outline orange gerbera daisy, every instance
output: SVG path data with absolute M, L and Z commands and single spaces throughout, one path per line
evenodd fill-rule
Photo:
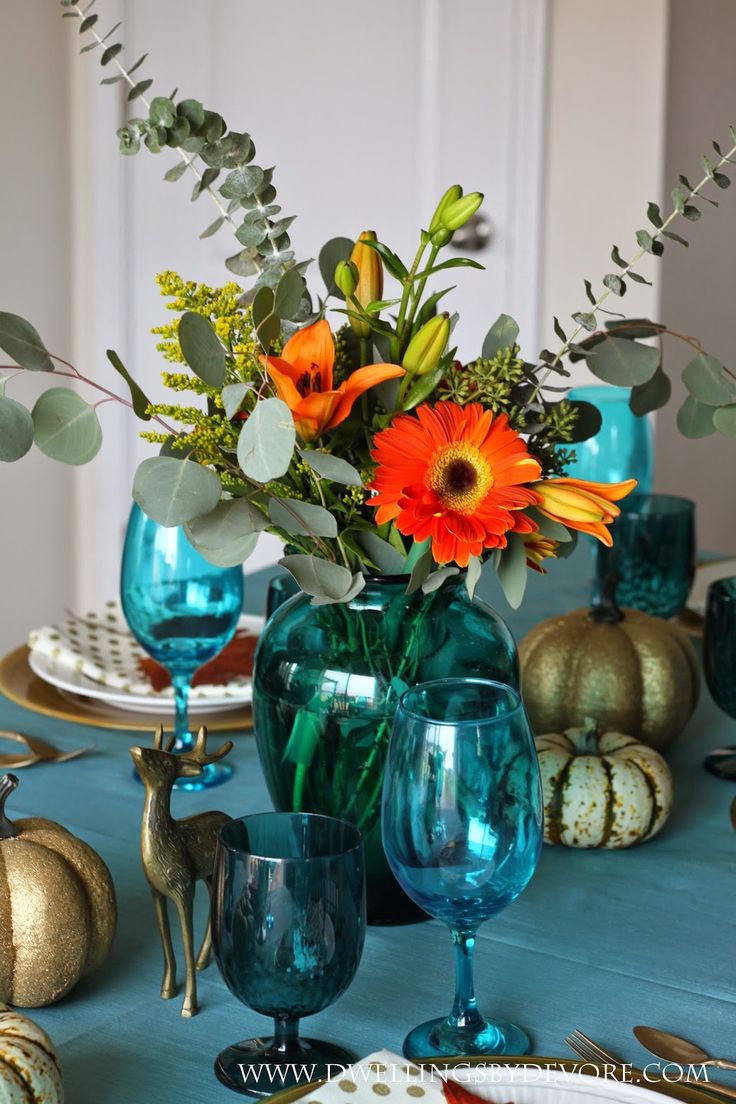
M 378 525 L 394 520 L 399 531 L 420 541 L 431 537 L 434 560 L 466 567 L 470 558 L 489 548 L 506 547 L 508 532 L 531 533 L 537 526 L 520 511 L 539 502 L 541 498 L 526 485 L 540 477 L 540 463 L 529 454 L 519 434 L 510 428 L 505 414 L 495 416 L 479 404 L 459 405 L 445 400 L 433 406 L 424 403 L 414 414 L 396 417 L 390 427 L 376 434 L 372 455 L 378 466 L 369 489 L 376 492 L 368 503 L 377 508 L 376 519 Z
M 536 483 L 534 488 L 541 498 L 539 510 L 551 519 L 560 522 L 569 528 L 590 534 L 609 547 L 614 543 L 607 527 L 620 515 L 620 509 L 614 503 L 629 494 L 638 482 L 632 479 L 617 483 L 601 483 L 566 477 Z
M 321 320 L 296 332 L 285 345 L 281 357 L 261 356 L 261 362 L 265 365 L 279 397 L 290 407 L 298 433 L 305 442 L 310 441 L 338 425 L 348 417 L 355 401 L 368 389 L 386 380 L 404 375 L 404 368 L 393 364 L 373 364 L 356 370 L 337 388 L 333 390 L 333 370 L 335 355 L 334 339 L 328 321 Z

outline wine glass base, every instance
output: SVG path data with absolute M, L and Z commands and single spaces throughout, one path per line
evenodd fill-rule
M 315 1039 L 300 1038 L 293 1048 L 282 1051 L 275 1050 L 274 1041 L 255 1038 L 236 1043 L 224 1049 L 215 1060 L 214 1071 L 219 1081 L 232 1090 L 242 1095 L 261 1098 L 298 1084 L 304 1085 L 318 1079 L 335 1077 L 356 1060 L 356 1055 L 347 1049 Z
M 445 1017 L 423 1023 L 416 1027 L 406 1036 L 403 1046 L 404 1056 L 410 1059 L 459 1055 L 523 1055 L 529 1053 L 531 1048 L 530 1038 L 522 1029 L 506 1021 L 486 1020 L 479 1027 L 453 1028 Z
M 712 774 L 719 778 L 731 781 L 736 780 L 736 746 L 719 749 L 711 753 L 704 759 L 703 764 L 706 769 Z
M 188 791 L 199 791 L 209 789 L 227 782 L 233 774 L 233 767 L 225 763 L 212 763 L 204 766 L 200 774 L 190 777 L 178 777 L 174 783 L 174 789 Z

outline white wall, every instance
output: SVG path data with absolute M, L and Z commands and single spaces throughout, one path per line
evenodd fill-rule
M 646 224 L 646 203 L 660 196 L 664 140 L 668 0 L 550 0 L 546 178 L 544 214 L 542 311 L 543 339 L 553 351 L 560 345 L 551 328 L 554 314 L 569 334 L 572 312 L 588 309 L 583 280 L 589 278 L 600 292 L 603 274 L 617 270 L 609 255 L 615 242 L 627 259 L 636 248 L 634 232 Z M 657 314 L 659 290 L 656 282 L 653 289 L 631 283 L 622 307 L 630 316 Z M 648 257 L 639 269 L 647 278 L 657 277 L 656 262 Z M 583 364 L 575 367 L 575 382 L 595 382 Z
M 26 0 L 22 3 L 4 5 L 0 20 L 0 99 L 3 104 L 3 165 L 0 195 L 0 308 L 34 320 L 50 350 L 62 353 L 69 348 L 71 307 L 69 287 L 70 223 L 67 51 L 60 45 L 58 12 L 48 0 Z M 0 653 L 22 642 L 31 626 L 54 617 L 74 601 L 73 472 L 44 457 L 35 448 L 19 464 L 0 464 L 0 576 L 2 580 L 2 611 L 0 617 Z M 16 379 L 6 387 L 8 395 L 29 404 L 49 383 L 48 376 Z M 8 359 L 0 351 L 0 365 Z

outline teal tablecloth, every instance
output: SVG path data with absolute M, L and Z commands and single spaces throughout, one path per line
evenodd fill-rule
M 670 823 L 654 841 L 622 853 L 545 848 L 531 887 L 507 911 L 481 928 L 477 949 L 477 984 L 481 1005 L 529 1028 L 537 1054 L 565 1056 L 564 1036 L 576 1026 L 628 1060 L 641 1064 L 646 1056 L 630 1034 L 633 1024 L 654 1024 L 690 1037 L 716 1054 L 736 1055 L 736 835 L 727 818 L 734 787 L 709 777 L 700 766 L 705 750 L 736 738 L 735 725 L 719 712 L 704 690 L 700 706 L 671 758 L 677 794 Z M 11 809 L 15 815 L 41 815 L 58 820 L 97 849 L 112 869 L 119 900 L 119 930 L 109 962 L 58 1005 L 31 1013 L 60 1046 L 69 1104 L 195 1104 L 235 1099 L 211 1074 L 213 1057 L 224 1044 L 268 1031 L 268 1023 L 231 997 L 213 964 L 199 979 L 201 1013 L 191 1022 L 180 1018 L 180 998 L 165 1003 L 158 997 L 163 962 L 148 889 L 141 873 L 138 845 L 142 790 L 132 778 L 128 747 L 137 741 L 127 733 L 77 727 L 27 712 L 0 698 L 0 724 L 53 740 L 64 747 L 93 744 L 96 752 L 67 764 L 26 769 Z M 306 1033 L 321 1034 L 362 1054 L 383 1047 L 399 1050 L 406 1028 L 451 1007 L 453 956 L 446 928 L 433 922 L 404 928 L 369 929 L 364 957 L 353 985 L 337 1005 L 304 1023 Z M 239 737 L 231 757 L 237 773 L 229 784 L 209 795 L 175 795 L 176 816 L 217 806 L 234 815 L 269 808 L 251 733 Z M 585 548 L 568 562 L 556 565 L 546 580 L 533 578 L 523 611 L 507 617 L 518 639 L 535 621 L 584 603 L 589 561 Z M 247 606 L 261 610 L 265 573 L 250 582 Z M 490 595 L 501 611 L 507 608 L 494 590 Z

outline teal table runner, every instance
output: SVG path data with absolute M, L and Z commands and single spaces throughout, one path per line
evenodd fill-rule
M 655 1025 L 689 1037 L 717 1055 L 736 1056 L 736 836 L 727 815 L 736 787 L 711 777 L 700 766 L 706 750 L 736 741 L 736 725 L 717 709 L 704 689 L 698 710 L 670 758 L 675 780 L 675 804 L 669 823 L 655 840 L 625 852 L 577 851 L 546 847 L 531 885 L 517 902 L 481 928 L 477 945 L 477 986 L 480 1006 L 527 1027 L 537 1055 L 568 1056 L 564 1036 L 576 1026 L 626 1060 L 641 1066 L 650 1060 L 630 1033 L 636 1023 Z M 28 1012 L 46 1029 L 61 1050 L 68 1104 L 203 1104 L 236 1099 L 214 1079 L 211 1062 L 225 1044 L 268 1032 L 270 1024 L 230 996 L 214 964 L 199 977 L 200 1014 L 190 1021 L 180 1018 L 181 995 L 166 1003 L 158 998 L 163 962 L 150 894 L 141 872 L 138 841 L 143 789 L 133 778 L 128 749 L 143 736 L 72 725 L 26 711 L 0 698 L 0 726 L 47 738 L 61 747 L 93 746 L 95 752 L 66 764 L 25 768 L 10 810 L 11 816 L 38 815 L 57 820 L 98 850 L 112 871 L 118 895 L 119 929 L 109 962 L 57 1005 Z M 336 1005 L 303 1023 L 303 1035 L 322 1035 L 363 1055 L 384 1047 L 399 1051 L 406 1030 L 421 1020 L 450 1011 L 453 989 L 453 954 L 447 930 L 435 921 L 401 928 L 369 929 L 363 960 L 353 985 Z M 590 570 L 589 549 L 583 548 L 568 561 L 553 566 L 547 579 L 532 578 L 523 611 L 510 614 L 493 581 L 480 590 L 507 619 L 518 640 L 536 621 L 586 603 Z M 237 770 L 231 783 L 208 794 L 174 795 L 174 815 L 181 816 L 214 807 L 236 815 L 270 808 L 251 733 L 238 735 L 230 760 Z M 261 613 L 269 571 L 246 579 L 246 609 Z M 204 889 L 200 887 L 199 930 L 204 922 Z M 182 978 L 177 926 L 174 918 L 175 944 Z

